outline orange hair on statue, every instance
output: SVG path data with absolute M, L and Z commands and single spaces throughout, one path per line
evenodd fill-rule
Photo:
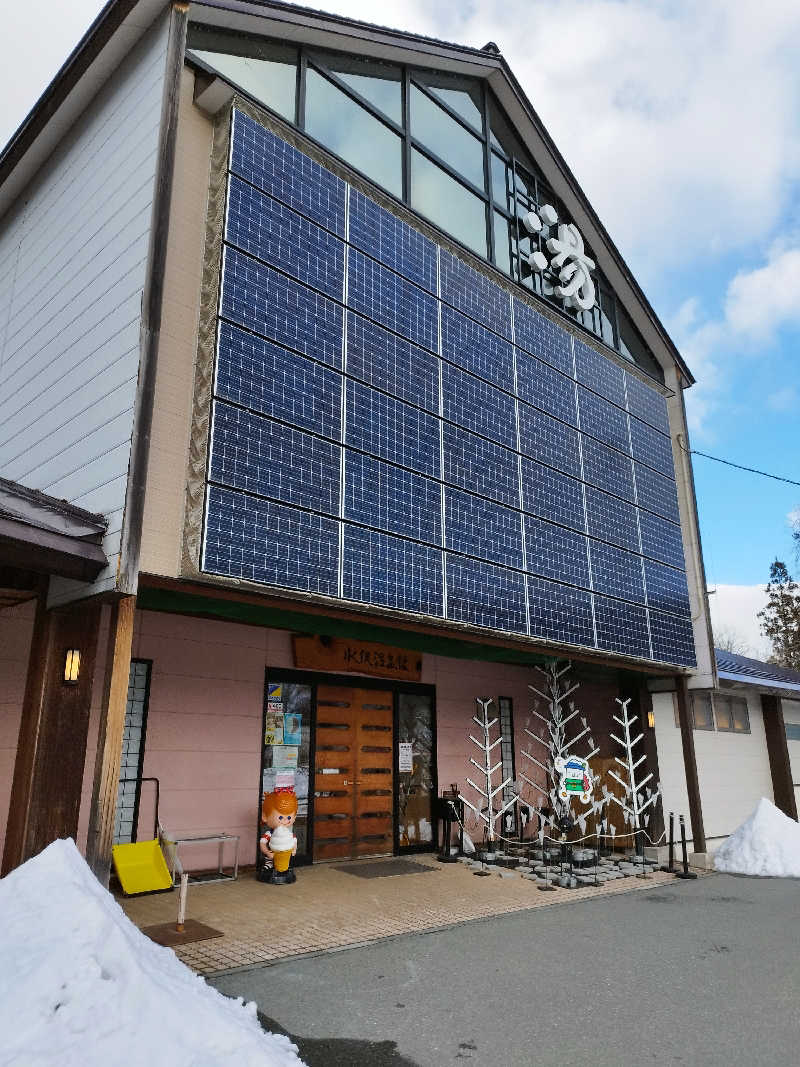
M 298 802 L 295 792 L 287 787 L 282 787 L 264 795 L 262 805 L 262 819 L 266 820 L 270 811 L 276 811 L 281 814 L 286 815 L 296 814 L 298 809 Z

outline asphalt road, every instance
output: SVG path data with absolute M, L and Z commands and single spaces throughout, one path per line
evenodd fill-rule
M 714 1066 L 800 1064 L 800 881 L 718 876 L 473 922 L 438 932 L 405 936 L 369 946 L 239 972 L 213 981 L 222 992 L 257 1001 L 265 1026 L 292 1035 L 309 1067 L 383 1067 L 387 1065 L 506 1067 L 618 1067 L 665 1064 Z

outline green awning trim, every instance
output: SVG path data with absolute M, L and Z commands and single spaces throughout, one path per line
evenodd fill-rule
M 140 587 L 136 603 L 139 609 L 185 615 L 211 617 L 241 623 L 303 633 L 342 637 L 386 644 L 411 650 L 460 659 L 527 665 L 541 664 L 553 657 L 520 649 L 508 648 L 377 625 L 372 622 L 332 618 L 279 608 L 158 588 Z

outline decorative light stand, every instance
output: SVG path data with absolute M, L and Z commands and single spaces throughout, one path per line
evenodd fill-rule
M 565 677 L 571 669 L 571 662 L 561 664 L 553 659 L 546 666 L 535 668 L 544 678 L 543 690 L 528 685 L 536 698 L 530 712 L 542 725 L 538 734 L 525 727 L 525 733 L 544 750 L 535 756 L 529 744 L 522 754 L 544 775 L 544 786 L 521 771 L 519 776 L 541 796 L 536 808 L 541 827 L 559 831 L 558 843 L 564 846 L 566 834 L 563 828 L 566 823 L 576 824 L 584 834 L 588 815 L 597 813 L 605 803 L 605 798 L 591 799 L 598 777 L 590 771 L 589 761 L 599 750 L 593 741 L 587 721 L 569 698 L 579 687 L 579 683 L 571 683 Z M 572 811 L 573 798 L 584 806 L 585 810 L 577 814 Z M 585 739 L 585 755 L 579 756 L 577 746 Z M 542 806 L 543 802 L 550 803 L 547 815 Z M 543 855 L 547 848 L 545 835 L 542 841 Z
M 470 762 L 484 778 L 480 786 L 467 776 L 467 782 L 486 802 L 477 806 L 460 792 L 459 798 L 478 818 L 484 825 L 487 849 L 488 853 L 493 853 L 496 835 L 496 823 L 519 799 L 516 793 L 503 804 L 501 796 L 495 809 L 495 798 L 514 782 L 511 776 L 501 781 L 497 786 L 492 785 L 499 770 L 502 777 L 502 758 L 493 764 L 493 750 L 501 744 L 502 738 L 500 734 L 492 741 L 491 734 L 499 721 L 497 717 L 490 718 L 489 709 L 493 702 L 491 698 L 477 698 L 478 711 L 472 718 L 482 732 L 482 738 L 477 738 L 470 733 L 469 738 L 481 752 L 482 763 L 470 756 Z M 484 874 L 489 873 L 482 870 L 475 874 Z
M 613 768 L 607 773 L 624 789 L 624 797 L 621 799 L 606 789 L 606 796 L 609 801 L 613 800 L 622 810 L 626 824 L 631 827 L 635 837 L 636 849 L 642 865 L 642 870 L 638 877 L 644 878 L 651 877 L 644 871 L 644 850 L 643 839 L 644 831 L 649 822 L 649 817 L 643 813 L 656 802 L 660 795 L 660 787 L 657 782 L 654 792 L 647 784 L 653 777 L 652 772 L 640 781 L 637 780 L 637 771 L 646 758 L 645 753 L 637 758 L 634 752 L 635 747 L 642 741 L 644 734 L 640 731 L 636 737 L 632 736 L 632 728 L 639 716 L 629 714 L 630 698 L 623 701 L 616 697 L 616 702 L 620 707 L 621 716 L 613 715 L 613 719 L 622 727 L 623 738 L 611 733 L 611 738 L 624 748 L 625 758 L 614 757 L 616 761 L 624 770 L 626 778 L 621 778 Z

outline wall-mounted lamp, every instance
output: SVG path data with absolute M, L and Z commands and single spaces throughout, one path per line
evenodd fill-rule
M 647 724 L 650 729 L 654 729 L 655 725 L 655 718 L 653 709 L 647 712 Z
M 63 679 L 65 684 L 77 684 L 79 679 L 81 655 L 80 649 L 67 649 L 65 656 L 64 675 Z

